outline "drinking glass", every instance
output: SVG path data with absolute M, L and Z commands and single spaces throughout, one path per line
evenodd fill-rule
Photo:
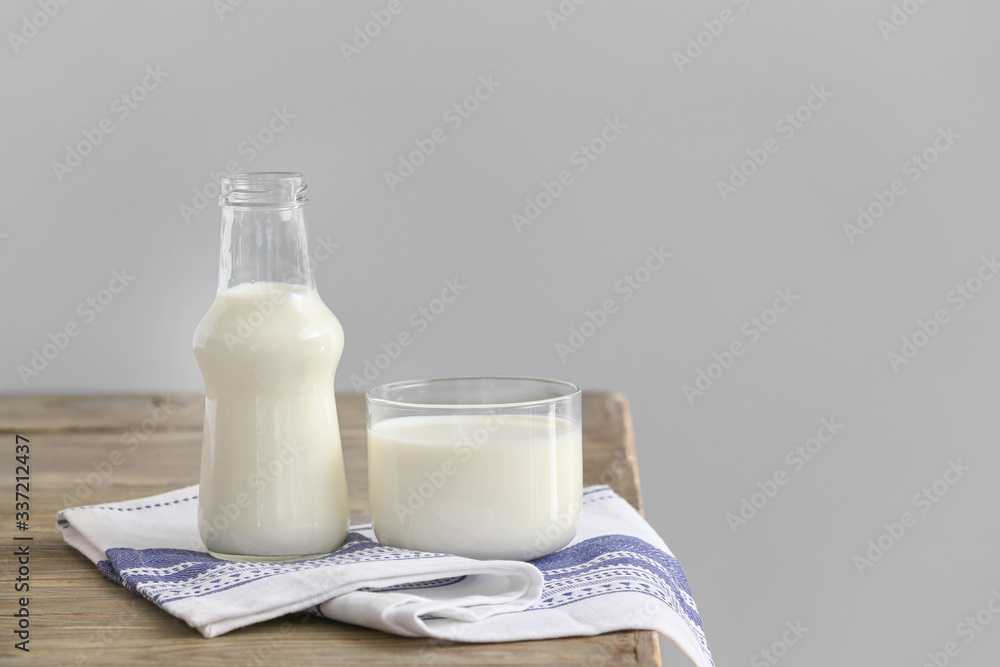
M 405 381 L 375 387 L 366 393 L 370 501 L 375 535 L 383 544 L 417 550 L 448 553 L 472 558 L 530 560 L 562 548 L 574 538 L 582 504 L 581 390 L 571 383 L 546 379 L 511 377 L 468 377 Z

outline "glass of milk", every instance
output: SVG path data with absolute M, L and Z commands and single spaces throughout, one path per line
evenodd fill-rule
M 416 380 L 383 385 L 366 392 L 370 503 L 375 535 L 382 544 L 416 550 L 447 553 L 474 558 L 528 560 L 555 552 L 574 538 L 582 501 L 581 391 L 571 383 L 544 379 L 501 377 Z

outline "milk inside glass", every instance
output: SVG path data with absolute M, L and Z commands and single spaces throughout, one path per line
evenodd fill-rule
M 438 551 L 476 558 L 528 560 L 560 549 L 574 538 L 582 500 L 582 463 L 581 428 L 569 420 L 529 414 L 433 414 L 388 418 L 372 425 L 368 432 L 370 500 L 375 534 L 385 544 L 425 551 Z

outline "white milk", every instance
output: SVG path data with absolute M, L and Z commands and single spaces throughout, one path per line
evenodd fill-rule
M 369 453 L 369 489 L 375 534 L 381 543 L 418 550 L 443 552 L 477 558 L 530 559 L 552 552 L 568 544 L 575 535 L 582 499 L 582 452 L 580 428 L 567 420 L 525 415 L 424 415 L 392 418 L 376 423 L 368 433 Z
M 332 379 L 343 350 L 343 329 L 314 289 L 280 283 L 248 283 L 219 294 L 194 334 L 195 355 L 205 380 L 206 412 L 199 505 L 199 530 L 209 550 L 220 556 L 292 557 L 328 553 L 340 546 L 345 539 L 349 516 L 348 497 Z

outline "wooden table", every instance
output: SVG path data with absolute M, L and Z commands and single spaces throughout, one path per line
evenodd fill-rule
M 137 664 L 145 662 L 193 665 L 245 664 L 456 665 L 565 665 L 660 664 L 658 634 L 650 631 L 616 632 L 595 637 L 489 644 L 466 644 L 400 637 L 365 628 L 302 615 L 275 619 L 208 640 L 184 623 L 106 579 L 86 557 L 64 543 L 55 526 L 55 511 L 69 506 L 120 501 L 159 493 L 198 482 L 204 398 L 199 395 L 0 396 L 0 439 L 3 443 L 5 493 L 0 508 L 3 557 L 0 564 L 0 660 L 72 665 Z M 607 483 L 641 512 L 641 501 L 629 410 L 624 396 L 589 392 L 584 395 L 584 484 Z M 345 393 L 337 398 L 354 518 L 368 516 L 364 397 Z M 30 655 L 13 648 L 17 598 L 13 584 L 19 572 L 14 545 L 30 544 Z M 27 532 L 15 531 L 14 477 L 16 433 L 30 439 L 30 527 Z M 33 540 L 14 542 L 14 536 L 31 536 Z M 124 460 L 111 454 L 122 450 Z

